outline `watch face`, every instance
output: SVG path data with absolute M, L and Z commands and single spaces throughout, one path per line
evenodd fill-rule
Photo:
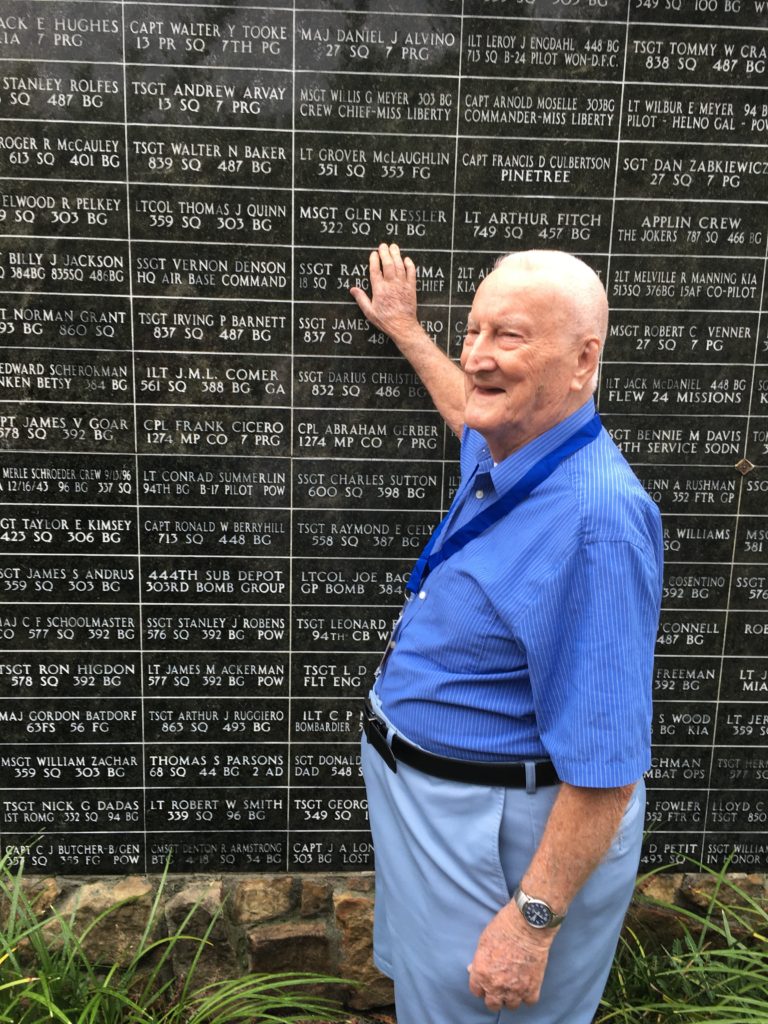
M 523 912 L 528 923 L 535 927 L 542 928 L 547 927 L 551 919 L 552 915 L 550 909 L 543 903 L 533 900 L 529 900 L 525 905 Z

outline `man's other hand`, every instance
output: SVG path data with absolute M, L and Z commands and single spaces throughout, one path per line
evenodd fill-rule
M 507 904 L 489 923 L 481 935 L 473 961 L 468 967 L 470 992 L 484 1001 L 489 1010 L 497 1012 L 503 1008 L 516 1009 L 523 1003 L 531 1004 L 538 1001 L 551 944 L 556 934 L 554 930 L 536 931 L 525 922 L 518 908 L 513 904 Z

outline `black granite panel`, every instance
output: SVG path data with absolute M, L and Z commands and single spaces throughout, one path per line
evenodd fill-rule
M 372 684 L 375 670 L 379 660 L 378 655 L 361 654 L 352 659 L 344 655 L 338 658 L 329 657 L 327 653 L 297 653 L 293 660 L 291 684 L 292 694 L 298 697 L 347 697 L 351 695 L 361 694 L 365 695 Z
M 621 449 L 633 463 L 635 455 L 640 455 L 638 462 L 666 465 L 686 466 L 694 455 L 699 466 L 715 467 L 724 465 L 730 467 L 739 459 L 744 446 L 747 430 L 746 417 L 730 416 L 719 426 L 706 415 L 680 412 L 677 417 L 649 420 L 630 413 L 618 419 L 613 413 L 605 413 L 604 423 Z M 703 533 L 697 539 L 706 539 L 708 535 Z M 700 529 L 707 530 L 707 526 L 701 524 Z
M 289 870 L 308 870 L 344 871 L 371 870 L 373 866 L 373 847 L 365 830 L 340 829 L 332 839 L 327 832 L 317 831 L 309 831 L 297 832 L 290 846 L 288 865 Z
M 75 833 L 61 837 L 32 834 L 27 832 L 15 833 L 10 830 L 4 834 L 5 843 L 4 848 L 10 863 L 15 866 L 23 859 L 28 871 L 42 873 L 51 872 L 71 874 L 118 874 L 134 872 L 144 863 L 144 843 L 130 830 L 105 836 L 90 830 L 85 836 Z M 165 864 L 159 864 L 156 870 L 161 871 Z
M 757 743 L 745 745 L 740 743 L 729 745 L 728 749 L 716 753 L 713 762 L 711 783 L 713 788 L 733 791 L 743 787 L 748 790 L 762 788 L 768 778 L 768 747 Z
M 393 468 L 356 466 L 353 462 L 341 469 L 333 460 L 319 456 L 313 460 L 310 467 L 299 461 L 294 472 L 293 491 L 296 508 L 326 508 L 346 509 L 352 504 L 356 508 L 402 509 L 410 509 L 417 500 L 422 508 L 440 507 L 440 467 L 422 457 L 403 468 Z M 426 524 L 420 519 L 409 518 L 404 528 L 394 525 L 386 535 L 395 535 L 395 547 L 399 545 L 422 548 L 436 521 L 434 515 Z
M 20 120 L 6 120 L 0 154 L 0 172 L 12 178 L 20 175 L 36 179 L 72 179 L 84 182 L 107 178 L 119 181 L 125 177 L 124 129 L 121 125 L 93 123 L 95 111 L 89 110 L 89 123 L 68 124 L 64 123 L 35 122 L 27 119 L 23 111 L 19 110 L 16 115 Z
M 69 59 L 64 63 L 53 58 L 35 61 L 40 52 L 36 46 L 21 60 L 10 58 L 3 59 L 3 76 L 0 80 L 0 94 L 6 116 L 25 120 L 54 121 L 78 120 L 104 122 L 122 122 L 124 113 L 123 69 L 116 63 L 91 63 L 95 60 L 103 61 L 105 54 L 88 56 L 79 52 L 81 48 L 63 45 L 69 50 Z M 44 41 L 53 40 L 54 33 L 46 31 Z M 105 56 L 120 59 L 115 52 Z M 77 57 L 73 60 L 72 49 L 77 49 Z
M 243 410 L 217 405 L 182 407 L 152 405 L 145 409 L 137 409 L 137 426 L 140 451 L 144 454 L 199 454 L 202 445 L 220 455 L 250 455 L 267 452 L 273 455 L 287 455 L 290 444 L 288 433 L 290 419 L 289 410 L 281 408 L 266 409 L 262 412 L 257 408 L 249 407 Z
M 624 308 L 613 311 L 609 328 L 606 352 L 611 361 L 624 362 L 639 358 L 652 364 L 669 363 L 675 365 L 705 362 L 732 365 L 743 363 L 750 366 L 753 360 L 757 336 L 758 318 L 754 313 L 727 312 L 692 310 L 632 310 Z
M 0 272 L 13 292 L 65 291 L 69 293 L 89 294 L 95 291 L 115 295 L 124 293 L 128 278 L 127 244 L 123 241 L 89 240 L 86 250 L 77 242 L 69 238 L 48 239 L 15 237 L 4 238 L 0 244 Z
M 521 140 L 510 138 L 491 138 L 477 130 L 477 138 L 460 138 L 458 156 L 466 191 L 472 193 L 559 196 L 577 198 L 600 196 L 611 198 L 615 173 L 616 144 L 608 141 L 575 139 L 557 140 L 546 126 L 541 126 L 541 138 L 530 138 L 527 131 Z
M 115 349 L 129 350 L 131 341 L 130 324 L 130 305 L 125 298 L 102 295 L 84 296 L 66 295 L 41 296 L 32 293 L 16 294 L 5 292 L 2 297 L 0 309 L 0 332 L 5 344 L 21 349 L 45 347 L 50 357 L 56 359 L 56 350 L 82 347 L 90 349 L 94 359 L 103 358 L 99 352 Z M 16 281 L 16 273 L 22 274 L 24 269 L 18 254 L 12 265 L 11 280 Z
M 692 697 L 698 700 L 713 700 L 717 699 L 721 667 L 720 659 L 716 656 L 705 657 L 682 653 L 662 654 L 656 658 L 653 683 L 654 698 L 658 701 L 684 699 Z M 675 582 L 679 577 L 673 576 Z
M 768 172 L 764 151 L 760 146 L 741 146 L 735 151 L 718 147 L 709 148 L 705 145 L 678 143 L 673 140 L 660 143 L 645 141 L 638 143 L 627 142 L 622 145 L 623 157 L 618 171 L 622 195 L 629 196 L 693 199 L 705 196 L 712 200 L 745 199 L 751 201 L 760 201 L 764 195 L 765 177 Z
M 453 192 L 455 139 L 432 133 L 400 136 L 393 140 L 378 134 L 356 134 L 352 131 L 344 131 L 343 136 L 330 135 L 321 127 L 314 131 L 302 131 L 295 153 L 294 175 L 297 189 L 317 189 L 325 194 L 324 205 L 337 203 L 338 192 L 350 193 L 353 200 L 360 188 L 369 194 L 369 206 L 376 210 L 379 199 L 372 194 L 381 192 L 410 194 L 418 199 L 423 188 L 428 188 L 421 201 L 438 192 Z M 409 213 L 400 213 L 401 204 L 394 199 L 380 228 L 387 237 L 409 239 L 407 224 L 416 222 Z M 297 201 L 302 204 L 305 196 L 299 191 Z
M 145 660 L 144 691 L 149 697 L 163 695 L 202 698 L 209 696 L 240 696 L 244 694 L 262 696 L 283 696 L 288 690 L 288 659 L 285 653 L 269 652 L 266 656 L 256 652 L 246 652 L 235 654 L 183 650 L 178 652 L 168 651 Z
M 17 832 L 27 829 L 31 834 L 35 831 L 84 833 L 129 831 L 141 822 L 142 800 L 135 790 L 101 789 L 95 799 L 91 790 L 69 790 L 66 794 L 54 789 L 39 789 L 28 795 L 21 795 L 18 790 L 0 792 L 0 820 L 4 831 Z
M 394 595 L 394 585 L 399 581 L 402 587 L 406 581 L 405 575 L 386 570 L 391 574 L 389 581 L 384 575 L 384 583 L 393 583 L 393 595 L 391 600 L 363 608 L 339 606 L 327 608 L 305 604 L 298 606 L 295 610 L 293 637 L 298 650 L 326 651 L 346 651 L 381 652 L 399 613 L 401 601 Z
M 760 870 L 768 855 L 768 843 L 764 840 L 765 830 L 761 825 L 761 817 L 762 811 L 755 814 L 751 811 L 751 805 L 745 801 L 745 807 L 738 812 L 739 825 L 743 822 L 743 831 L 736 831 L 732 828 L 722 832 L 712 832 L 704 843 L 703 860 L 708 866 L 721 867 L 727 862 L 731 872 Z
M 138 566 L 136 557 L 117 558 L 92 554 L 84 564 L 80 554 L 59 557 L 36 554 L 32 556 L 18 554 L 14 556 L 0 556 L 0 602 L 15 603 L 21 596 L 60 601 L 70 599 L 104 598 L 123 603 L 139 600 Z M 73 545 L 79 548 L 81 539 L 85 548 L 102 552 L 118 546 L 123 535 L 120 530 L 121 520 L 97 521 L 87 520 L 81 528 L 66 531 Z M 14 541 L 19 548 L 27 547 L 37 534 L 39 538 L 46 532 L 34 529 L 30 532 L 23 530 L 5 530 L 3 534 Z M 43 542 L 37 546 L 43 550 Z M 27 522 L 38 522 L 33 518 Z M 87 529 L 92 523 L 95 528 Z
M 765 86 L 768 69 L 764 30 L 756 26 L 750 29 L 722 26 L 715 35 L 710 26 L 686 26 L 650 25 L 633 27 L 627 52 L 626 72 L 628 77 L 645 81 L 686 82 L 693 81 L 702 85 L 732 84 L 736 72 L 739 86 Z M 716 107 L 711 112 L 715 120 L 731 115 Z
M 723 699 L 764 700 L 764 696 L 768 691 L 768 674 L 758 655 L 751 656 L 747 655 L 743 658 L 726 661 L 723 667 L 723 675 L 721 689 L 721 695 Z
M 637 465 L 636 474 L 664 513 L 690 512 L 697 516 L 703 508 L 712 512 L 734 510 L 739 491 L 738 482 L 733 473 L 732 467 L 692 467 L 681 473 L 680 467 L 665 467 Z M 668 537 L 669 541 L 683 539 Z
M 332 73 L 319 70 L 297 70 L 296 80 L 295 128 L 301 131 L 373 131 L 382 136 L 393 136 L 415 132 L 436 135 L 455 135 L 457 120 L 457 84 L 455 79 L 433 75 L 422 78 L 413 72 L 396 76 L 392 88 L 368 83 L 368 89 L 361 82 L 360 78 L 350 73 Z M 342 152 L 346 145 L 345 139 L 338 139 Z M 391 144 L 398 145 L 393 138 Z
M 545 20 L 544 15 L 532 23 L 521 19 L 507 24 L 501 19 L 467 19 L 465 27 L 465 46 L 463 55 L 467 73 L 493 77 L 554 78 L 561 82 L 583 79 L 620 80 L 625 26 L 618 22 L 604 21 L 601 25 L 575 19 L 566 21 Z M 574 125 L 588 125 L 589 121 L 573 121 Z M 554 125 L 567 123 L 555 120 Z
M 762 109 L 760 92 L 747 92 L 731 84 L 710 87 L 682 85 L 671 91 L 667 85 L 628 84 L 624 94 L 624 124 L 627 140 L 632 141 L 650 135 L 654 138 L 670 137 L 677 143 L 697 143 L 708 146 L 702 153 L 717 155 L 721 146 L 739 144 L 758 145 L 765 130 L 765 115 Z
M 766 26 L 768 13 L 758 2 L 749 5 L 740 3 L 739 0 L 694 0 L 693 8 L 697 24 L 705 23 L 712 28 L 722 25 L 729 26 L 741 25 L 755 27 Z M 672 25 L 691 22 L 691 5 L 681 0 L 641 0 L 632 7 L 632 22 L 662 22 Z M 733 65 L 732 72 L 737 73 L 737 65 Z M 714 38 L 718 39 L 718 34 L 713 32 Z
M 215 125 L 232 128 L 270 128 L 289 129 L 291 122 L 291 77 L 288 72 L 277 70 L 249 71 L 230 67 L 222 68 L 206 66 L 193 76 L 182 66 L 172 65 L 165 71 L 154 65 L 144 67 L 134 64 L 126 67 L 126 100 L 129 120 L 149 124 L 162 124 L 169 121 L 178 126 Z
M 130 64 L 217 66 L 252 68 L 256 56 L 260 68 L 284 67 L 290 60 L 292 45 L 292 16 L 290 10 L 227 7 L 217 10 L 195 7 L 168 14 L 165 4 L 132 4 L 128 6 L 125 24 L 125 59 Z
M 153 658 L 161 657 L 164 652 L 189 649 L 218 652 L 230 651 L 240 659 L 241 653 L 282 651 L 288 648 L 288 606 L 258 607 L 245 611 L 231 609 L 228 605 L 214 604 L 207 601 L 170 608 L 161 601 L 144 616 L 143 643 L 146 651 L 151 651 Z
M 295 786 L 322 788 L 340 784 L 358 789 L 363 783 L 359 748 L 343 744 L 331 745 L 325 744 L 319 745 L 308 742 L 303 744 L 300 750 L 294 749 L 292 756 L 290 783 Z
M 725 649 L 727 654 L 743 657 L 764 657 L 768 649 L 768 613 L 758 605 L 753 609 L 733 612 L 730 617 L 729 631 Z
M 53 60 L 72 61 L 73 51 L 83 60 L 91 61 L 100 60 L 120 62 L 123 54 L 122 35 L 123 29 L 120 11 L 102 6 L 97 15 L 82 17 L 77 6 L 66 4 L 48 7 L 28 0 L 8 0 L 4 6 L 4 29 L 0 41 L 0 58 L 7 59 L 45 56 Z
M 309 409 L 298 409 L 294 422 L 294 450 L 298 456 L 313 454 L 322 457 L 344 450 L 351 458 L 360 458 L 370 453 L 377 453 L 385 458 L 418 459 L 441 458 L 443 428 L 438 416 L 432 411 L 415 412 L 404 418 L 391 411 L 391 407 L 386 410 L 369 413 L 352 410 L 330 420 L 326 414 Z
M 5 653 L 0 664 L 0 695 L 13 699 L 62 697 L 70 700 L 75 697 L 88 696 L 99 698 L 130 697 L 135 698 L 141 695 L 141 666 L 139 653 L 122 650 L 101 651 L 97 654 L 63 652 L 58 650 L 54 653 L 25 652 L 23 657 Z
M 152 871 L 160 872 L 168 865 L 171 871 L 186 872 L 210 869 L 237 871 L 278 871 L 286 868 L 286 847 L 285 832 L 263 832 L 241 826 L 241 830 L 223 834 L 217 830 L 207 835 L 196 829 L 182 833 L 161 830 L 148 835 L 146 849 L 147 863 Z M 317 870 L 323 870 L 322 865 L 310 864 Z
M 173 871 L 368 870 L 373 864 L 359 754 L 359 712 L 400 605 L 409 570 L 458 487 L 457 446 L 409 365 L 357 309 L 348 289 L 369 286 L 369 249 L 381 240 L 398 242 L 417 264 L 421 323 L 451 359 L 459 359 L 473 295 L 500 255 L 519 248 L 562 248 L 584 259 L 607 284 L 613 315 L 596 397 L 605 425 L 663 514 L 666 569 L 652 685 L 656 707 L 644 865 L 682 864 L 686 856 L 750 871 L 765 868 L 768 658 L 768 482 L 768 317 L 765 310 L 767 9 L 735 0 L 315 0 L 292 4 L 5 0 L 0 21 L 0 698 L 0 853 L 32 870 L 79 874 Z
M 647 803 L 647 826 L 651 833 L 658 827 L 674 827 L 679 833 L 700 832 L 704 825 L 706 814 L 706 792 L 696 793 L 686 789 L 666 791 L 652 794 Z
M 558 0 L 524 0 L 524 7 L 520 10 L 502 13 L 507 15 L 511 13 L 525 19 L 532 17 L 534 21 L 533 30 L 537 29 L 539 20 L 559 19 L 565 21 L 603 22 L 624 21 L 626 14 L 626 5 L 620 0 L 603 0 L 599 3 L 563 3 Z M 476 15 L 488 15 L 504 24 L 506 19 L 499 17 L 498 0 L 467 0 L 464 13 Z M 545 26 L 545 30 L 554 31 L 554 26 Z
M 303 11 L 297 15 L 295 46 L 296 68 L 323 71 L 357 71 L 370 72 L 379 69 L 393 75 L 437 75 L 454 73 L 457 69 L 462 26 L 455 16 L 414 16 L 405 20 L 397 13 L 378 11 L 374 14 L 351 12 L 340 18 L 336 12 L 323 10 L 311 13 Z M 381 84 L 373 87 L 366 81 L 367 89 L 353 90 L 351 103 L 364 103 L 377 111 L 386 110 L 385 118 L 396 120 L 400 115 L 397 111 L 400 104 L 409 103 L 402 89 L 390 89 Z M 299 96 L 300 103 L 325 105 L 337 102 L 332 88 L 326 96 Z
M 127 228 L 124 189 L 118 184 L 99 187 L 99 195 L 92 194 L 92 190 L 84 190 L 81 183 L 64 183 L 18 181 L 6 184 L 3 205 L 6 215 L 0 225 L 1 233 L 15 236 L 24 235 L 76 235 L 90 238 L 124 236 Z
M 264 443 L 265 456 L 219 458 L 204 468 L 194 456 L 169 458 L 164 454 L 142 458 L 139 484 L 142 504 L 147 507 L 184 506 L 236 506 L 246 510 L 255 507 L 283 508 L 287 504 L 289 463 L 287 459 L 269 455 L 265 452 L 275 445 Z M 289 532 L 284 519 L 278 512 L 263 520 L 248 517 L 250 522 L 262 524 L 251 532 L 264 538 L 253 545 L 263 544 L 267 547 L 285 544 Z M 276 429 L 263 437 L 280 437 Z M 196 518 L 179 522 L 198 522 Z
M 290 516 L 288 510 L 276 511 L 274 507 L 267 510 L 244 508 L 234 510 L 226 508 L 180 509 L 159 515 L 149 510 L 143 512 L 140 525 L 142 552 L 147 555 L 205 555 L 226 557 L 228 566 L 230 556 L 285 556 L 289 554 L 289 528 Z M 247 578 L 247 563 L 243 563 L 242 578 L 244 582 Z M 220 492 L 224 501 L 227 496 L 223 487 Z
M 404 200 L 396 194 L 383 194 L 374 198 L 353 192 L 342 192 L 333 204 L 329 203 L 326 192 L 299 193 L 297 205 L 296 240 L 303 245 L 357 246 L 363 238 L 376 244 L 376 240 L 385 234 L 393 241 L 411 242 L 433 249 L 450 249 L 453 217 L 453 201 L 451 196 L 433 196 L 419 200 L 412 196 Z M 429 165 L 412 165 L 420 171 L 431 171 Z M 402 172 L 401 179 L 405 176 L 405 167 L 397 165 Z
M 10 744 L 5 748 L 0 764 L 0 786 L 12 789 L 45 788 L 53 785 L 67 791 L 77 787 L 112 787 L 118 784 L 134 788 L 142 786 L 142 749 L 138 740 L 128 747 L 123 742 L 117 750 L 109 745 L 103 746 L 88 737 L 80 744 L 75 746 L 71 743 L 61 744 L 57 750 L 40 740 L 33 744 L 28 738 L 19 744 Z
M 291 172 L 292 140 L 282 133 L 254 130 L 243 136 L 233 131 L 224 135 L 219 128 L 187 128 L 176 125 L 171 133 L 166 127 L 134 125 L 132 129 L 128 151 L 132 176 L 135 181 L 174 184 L 286 187 L 286 181 Z

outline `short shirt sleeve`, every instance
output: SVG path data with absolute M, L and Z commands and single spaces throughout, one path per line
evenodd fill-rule
M 539 595 L 522 620 L 521 639 L 526 651 L 536 717 L 541 738 L 563 781 L 583 787 L 625 786 L 638 780 L 650 765 L 653 654 L 658 617 L 659 566 L 652 554 L 629 541 L 597 541 L 584 544 L 541 585 Z

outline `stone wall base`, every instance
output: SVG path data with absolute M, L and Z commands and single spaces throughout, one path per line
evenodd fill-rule
M 353 873 L 336 875 L 300 874 L 195 876 L 169 875 L 165 882 L 157 915 L 158 934 L 173 934 L 187 919 L 183 932 L 201 937 L 216 919 L 194 977 L 202 983 L 249 973 L 314 972 L 345 979 L 355 984 L 330 987 L 323 993 L 353 1010 L 368 1010 L 393 1004 L 392 983 L 372 965 L 373 873 Z M 156 876 L 132 876 L 89 878 L 27 876 L 23 884 L 37 912 L 43 917 L 53 908 L 64 918 L 76 917 L 76 933 L 81 934 L 109 908 L 121 902 L 120 906 L 90 929 L 83 945 L 100 964 L 126 962 L 136 949 L 162 881 Z M 185 974 L 198 944 L 181 942 L 174 947 L 173 969 L 178 976 Z M 55 941 L 55 922 L 51 922 L 51 940 Z
M 329 988 L 326 994 L 354 1010 L 366 1011 L 389 1006 L 394 1002 L 391 982 L 377 971 L 372 962 L 373 873 L 344 874 L 172 875 L 165 880 L 158 916 L 158 931 L 169 935 L 185 924 L 184 932 L 201 937 L 216 918 L 196 975 L 201 983 L 248 973 L 315 972 L 349 980 L 353 985 Z M 104 963 L 125 962 L 135 951 L 161 883 L 158 876 L 132 876 L 89 878 L 27 876 L 23 882 L 37 912 L 44 917 L 52 907 L 65 918 L 76 915 L 78 934 L 88 928 L 104 911 L 118 903 L 122 905 L 90 929 L 84 944 L 95 960 Z M 705 913 L 717 880 L 708 874 L 664 873 L 641 882 L 627 924 L 664 945 L 682 934 L 681 920 L 673 911 L 656 906 L 656 901 Z M 731 874 L 728 878 L 768 912 L 768 877 L 762 874 Z M 178 976 L 184 975 L 197 946 L 190 943 L 175 946 L 173 967 Z M 722 902 L 739 902 L 739 893 L 724 886 L 719 895 Z M 51 922 L 51 938 L 55 941 L 55 922 Z
M 695 933 L 697 929 L 696 920 L 676 913 L 674 908 L 691 911 L 699 917 L 706 917 L 715 899 L 718 906 L 733 908 L 733 914 L 729 914 L 729 923 L 736 938 L 751 944 L 755 932 L 765 935 L 768 919 L 768 875 L 761 873 L 728 873 L 723 881 L 711 873 L 673 872 L 655 874 L 644 879 L 639 883 L 626 922 L 648 944 L 669 946 L 674 939 L 682 937 L 686 928 Z M 715 924 L 722 924 L 721 912 L 717 909 L 713 915 Z

